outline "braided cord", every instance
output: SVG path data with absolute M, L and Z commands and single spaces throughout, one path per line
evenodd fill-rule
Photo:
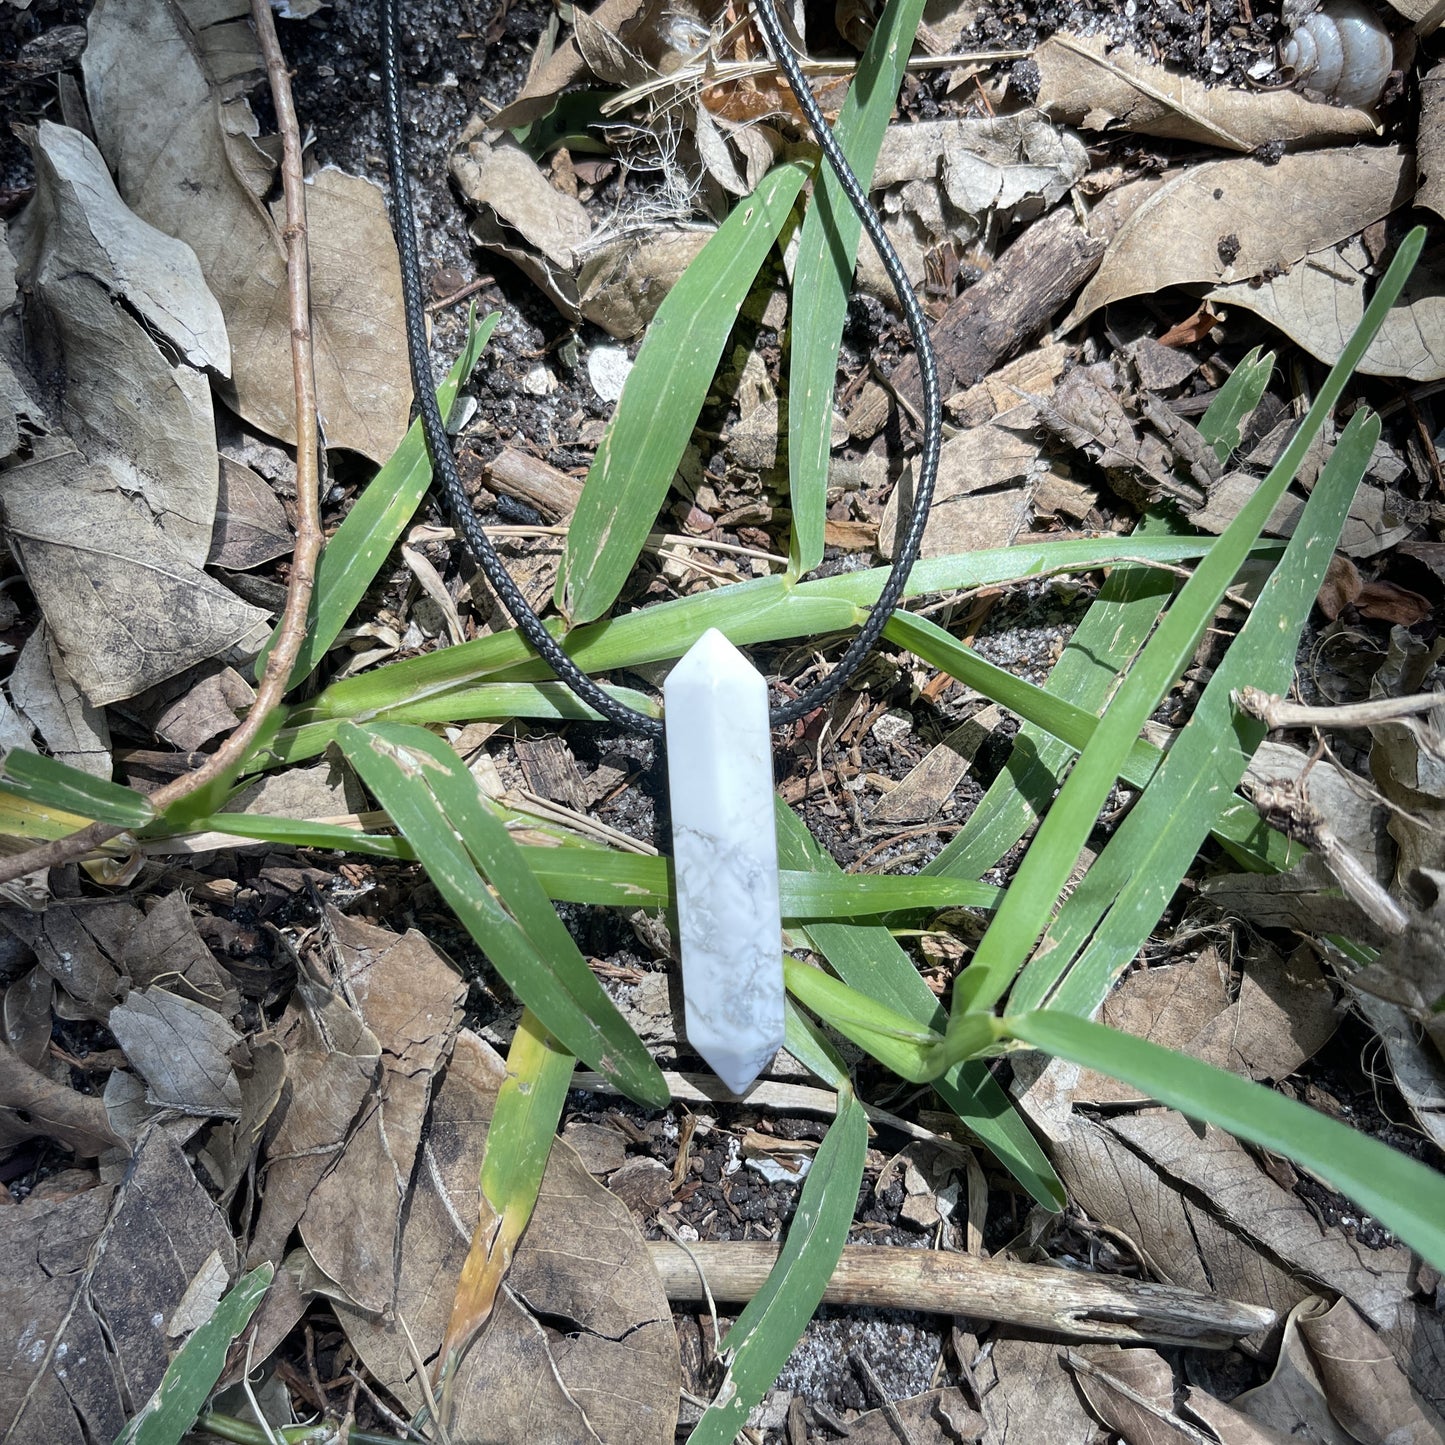
M 505 608 L 530 645 L 574 694 L 608 721 L 658 740 L 664 736 L 663 723 L 616 700 L 572 660 L 522 594 L 474 513 L 459 476 L 455 458 L 430 379 L 430 363 L 402 105 L 402 69 L 399 44 L 398 0 L 382 0 L 383 78 L 388 162 L 392 177 L 392 203 L 401 274 L 407 344 L 417 406 L 433 470 L 460 534 Z M 941 440 L 941 395 L 927 321 L 892 243 L 816 103 L 795 54 L 783 34 L 771 0 L 751 0 L 759 24 L 842 189 L 880 255 L 903 308 L 916 351 L 924 403 L 923 436 L 916 491 L 909 524 L 879 598 L 837 664 L 819 683 L 797 698 L 771 711 L 770 722 L 774 728 L 802 718 L 832 698 L 860 668 L 877 642 L 901 596 L 920 547 L 935 484 Z
M 466 544 L 487 577 L 502 604 L 529 643 L 573 693 L 609 721 L 659 739 L 664 735 L 661 722 L 617 701 L 571 659 L 522 594 L 477 518 L 463 487 L 430 378 L 430 368 L 415 219 L 410 182 L 401 100 L 402 72 L 399 49 L 398 0 L 383 0 L 383 62 L 388 161 L 392 176 L 393 209 L 401 272 L 406 332 L 414 390 L 427 447 L 448 508 Z
M 772 712 L 771 723 L 777 727 L 803 717 L 833 697 L 862 665 L 875 646 L 899 600 L 919 552 L 934 492 L 941 444 L 942 406 L 937 367 L 927 320 L 893 244 L 815 100 L 793 49 L 783 33 L 772 0 L 752 0 L 753 10 L 766 39 L 848 201 L 879 254 L 901 305 L 913 340 L 923 394 L 922 444 L 916 489 L 908 525 L 879 598 L 832 671 L 808 692 Z

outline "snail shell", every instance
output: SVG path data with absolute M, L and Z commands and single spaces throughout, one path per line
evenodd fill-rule
M 1347 105 L 1370 107 L 1380 98 L 1394 61 L 1394 45 L 1378 14 L 1356 0 L 1330 0 L 1324 6 L 1304 19 L 1280 48 L 1280 65 L 1293 72 L 1294 83 L 1310 97 L 1331 100 Z

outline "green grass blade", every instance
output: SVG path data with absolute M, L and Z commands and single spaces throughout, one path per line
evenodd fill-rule
M 1145 721 L 1190 659 L 1219 602 L 1340 395 L 1347 380 L 1395 300 L 1423 245 L 1424 231 L 1418 228 L 1406 239 L 1365 314 L 1360 327 L 1321 388 L 1303 423 L 1275 466 L 1200 563 L 1119 689 L 1100 726 L 1074 765 L 970 963 L 955 985 L 952 1007 L 956 1019 L 971 1010 L 990 1009 L 1003 997 L 1045 926 L 1112 785 L 1120 775 Z
M 1198 429 L 1202 437 L 1213 449 L 1220 463 L 1225 463 L 1240 443 L 1242 424 L 1256 408 L 1266 389 L 1274 368 L 1275 358 L 1273 353 L 1263 354 L 1257 346 L 1238 363 L 1199 422 Z
M 930 620 L 900 610 L 891 617 L 884 634 L 924 660 L 991 697 L 1064 744 L 1072 754 L 1083 749 L 1099 728 L 1100 719 L 1073 703 L 993 666 Z M 1262 825 L 1257 811 L 1241 799 L 1223 808 L 1214 823 L 1215 835 L 1257 870 L 1276 870 L 1300 855 L 1282 835 Z M 1135 738 L 1122 761 L 1119 776 L 1135 787 L 1143 788 L 1155 773 L 1163 753 L 1151 743 Z M 1038 781 L 1033 796 L 1045 802 L 1050 774 Z
M 1352 1128 L 1258 1084 L 1144 1040 L 1073 1016 L 1044 1010 L 1004 1018 L 1004 1028 L 1019 1039 L 1050 1054 L 1118 1078 L 1188 1116 L 1222 1127 L 1237 1137 L 1293 1159 L 1332 1184 L 1438 1269 L 1445 1269 L 1445 1176 Z
M 1003 890 L 970 880 L 911 876 L 823 874 L 783 869 L 779 876 L 783 918 L 793 920 L 867 917 L 948 908 L 991 908 Z M 518 844 L 518 851 L 536 880 L 553 901 L 626 908 L 671 906 L 673 899 L 670 859 L 588 846 L 575 848 Z M 224 813 L 201 817 L 192 823 L 195 832 L 218 832 L 245 839 L 293 846 L 344 851 L 399 860 L 415 860 L 416 852 L 405 838 L 334 824 L 260 814 Z
M 480 1193 L 477 1224 L 456 1287 L 452 1309 L 442 1346 L 442 1375 L 450 1387 L 459 1360 L 490 1317 L 499 1290 L 511 1266 L 515 1250 L 535 1210 L 575 1064 L 575 1058 L 552 1038 L 530 1011 L 525 1009 L 508 1051 L 506 1070 L 488 1126 L 480 1170 Z
M 789 216 L 809 169 L 793 161 L 768 172 L 751 196 L 740 201 L 668 294 L 656 314 L 591 467 L 571 523 L 555 595 L 558 610 L 574 622 L 593 622 L 610 608 L 633 569 L 674 478 L 744 299 Z
M 293 846 L 343 851 L 404 861 L 415 861 L 415 851 L 405 839 L 388 834 L 372 833 L 344 826 L 263 814 L 223 813 L 203 816 L 189 825 L 196 832 L 217 832 L 243 839 Z
M 846 984 L 921 1027 L 936 1030 L 946 1025 L 945 1011 L 886 927 L 874 924 L 814 922 L 798 930 L 811 947 L 823 956 Z M 983 1063 L 969 1060 L 931 1081 L 935 1092 L 1040 1204 L 1057 1211 L 1065 1202 L 1065 1190 L 1034 1137 Z M 834 861 L 818 845 L 799 818 L 779 802 L 776 812 L 780 861 L 785 867 L 803 869 L 818 875 L 844 877 Z
M 803 222 L 794 270 L 788 392 L 788 451 L 792 524 L 789 572 L 795 577 L 814 570 L 823 558 L 832 412 L 839 351 L 862 227 L 830 166 L 820 165 L 812 203 Z M 924 9 L 924 0 L 890 0 L 874 29 L 833 130 L 866 192 Z
M 838 1112 L 816 1154 L 779 1258 L 758 1295 L 749 1303 L 723 1341 L 721 1354 L 729 1367 L 721 1389 L 688 1437 L 689 1445 L 731 1445 L 755 1405 L 776 1378 L 818 1306 L 842 1252 L 853 1217 L 866 1155 L 868 1120 L 851 1089 L 840 1090 Z
M 1098 731 L 1099 718 L 1074 703 L 990 663 L 928 618 L 896 611 L 885 628 L 884 636 L 938 669 L 942 670 L 1078 751 L 1086 748 Z M 1160 749 L 1136 738 L 1120 764 L 1121 775 L 1141 786 L 1156 770 L 1161 757 Z
M 783 961 L 787 991 L 798 1002 L 878 1060 L 900 1078 L 917 1083 L 930 1082 L 942 1071 L 935 1063 L 944 1040 L 943 1034 L 918 1026 L 909 1019 L 815 967 L 786 956 Z
M 1248 683 L 1273 692 L 1286 692 L 1293 674 L 1298 641 L 1381 428 L 1378 418 L 1358 410 L 1334 449 L 1313 490 L 1279 568 L 1273 573 L 1156 775 L 1051 924 L 1043 944 L 1016 983 L 1009 1007 L 1028 1012 L 1044 1004 L 1087 1016 L 1101 1004 L 1115 976 L 1138 953 L 1186 873 L 1209 830 L 1221 798 L 1234 793 L 1268 727 L 1236 712 L 1231 691 Z
M 100 778 L 52 758 L 17 748 L 6 754 L 3 765 L 7 791 L 35 804 L 126 828 L 139 828 L 150 822 L 155 816 L 152 806 L 144 796 L 119 784 Z
M 392 721 L 425 725 L 522 718 L 541 721 L 600 720 L 600 716 L 561 682 L 494 683 L 453 689 L 370 712 L 352 721 Z M 292 764 L 317 756 L 335 741 L 339 718 L 284 726 L 276 730 L 266 746 L 264 767 Z M 661 709 L 655 699 L 629 688 L 608 686 L 604 690 L 625 704 L 648 715 L 660 715 Z
M 354 503 L 341 525 L 327 543 L 318 562 L 308 616 L 307 631 L 287 686 L 295 687 L 315 670 L 342 630 L 425 495 L 431 479 L 431 468 L 419 421 L 413 423 L 397 449 Z M 468 380 L 500 317 L 494 312 L 478 325 L 472 308 L 464 347 L 436 395 L 444 418 L 449 417 L 457 392 Z M 257 677 L 263 671 L 275 634 L 254 664 Z
M 548 624 L 577 663 L 592 674 L 678 658 L 710 627 L 718 627 L 739 647 L 856 628 L 867 608 L 877 599 L 888 572 L 884 568 L 788 585 L 782 577 L 764 578 L 653 606 L 608 621 L 567 631 L 559 621 Z M 552 680 L 552 675 L 514 628 L 504 632 L 388 665 L 335 683 L 288 717 L 292 727 L 332 717 L 363 721 L 391 708 L 480 682 Z M 1051 574 L 1110 566 L 1121 559 L 1178 563 L 1191 561 L 1206 553 L 1214 539 L 1185 537 L 1138 541 L 1113 537 L 1016 546 L 923 560 L 914 567 L 905 595 L 974 588 Z M 1270 543 L 1256 550 L 1259 556 L 1278 555 L 1282 548 Z
M 510 1213 L 521 1216 L 517 1236 L 534 1209 L 574 1069 L 576 1059 L 544 1031 L 534 1018 L 525 1012 L 508 1055 L 508 1066 L 488 1127 L 479 1180 L 483 1196 L 500 1218 Z
M 797 1005 L 790 996 L 785 1001 L 785 1046 L 789 1053 L 826 1084 L 839 1092 L 852 1086 L 847 1067 L 831 1041 L 813 1021 Z
M 1138 566 L 1114 568 L 1051 672 L 1044 690 L 1056 697 L 1065 698 L 1093 721 L 1121 672 L 1143 644 L 1177 583 L 1171 572 Z M 996 864 L 1043 816 L 1076 750 L 1033 722 L 1025 722 L 1013 744 L 1008 762 L 969 817 L 963 829 L 922 870 L 925 874 L 977 878 Z M 1132 536 L 1171 535 L 1177 526 L 1167 514 L 1146 514 Z
M 542 1026 L 565 1047 L 615 1083 L 626 1094 L 649 1107 L 663 1107 L 670 1097 L 661 1072 L 588 968 L 576 946 L 500 820 L 482 804 L 475 781 L 452 751 L 423 729 L 397 724 L 379 724 L 364 730 L 348 724 L 338 738 L 346 756 L 416 852 L 431 881 L 519 999 L 536 1015 Z
M 116 1437 L 115 1445 L 175 1445 L 190 1430 L 221 1374 L 230 1345 L 245 1328 L 265 1294 L 274 1275 L 274 1266 L 267 1262 L 240 1278 L 220 1301 L 211 1317 L 192 1332 L 168 1367 L 154 1394 Z

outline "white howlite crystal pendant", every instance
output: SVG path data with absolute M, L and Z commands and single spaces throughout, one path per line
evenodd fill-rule
M 687 1037 L 692 1045 L 734 1094 L 743 1094 L 783 1043 L 785 1026 L 780 903 L 767 690 L 763 678 L 719 630 L 709 629 L 671 671 L 664 686 L 666 740 Z

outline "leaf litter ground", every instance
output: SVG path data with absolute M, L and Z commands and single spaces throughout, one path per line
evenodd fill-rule
M 409 7 L 425 256 L 440 300 L 484 272 L 497 278 L 481 295 L 506 314 L 474 384 L 470 476 L 501 442 L 525 446 L 561 468 L 585 466 L 607 407 L 567 357 L 568 328 L 506 261 L 482 261 L 463 242 L 464 221 L 445 179 L 445 157 L 478 99 L 508 100 L 520 84 L 542 19 L 527 8 L 465 17 L 472 40 L 456 40 L 456 14 Z M 470 1021 L 500 1044 L 516 1019 L 505 993 L 434 893 L 407 868 L 278 852 L 214 858 L 174 880 L 193 885 L 201 950 L 189 945 L 184 976 L 217 954 L 252 1026 L 287 993 L 295 966 L 286 941 L 315 925 L 321 896 L 399 929 L 415 925 L 479 979 L 466 999 Z M 569 1097 L 568 1126 L 654 1239 L 658 1216 L 705 1239 L 777 1239 L 798 1190 L 785 1177 L 820 1131 L 812 1116 L 723 1105 L 648 1116 L 622 1101 L 579 1092 Z M 919 824 L 869 828 L 868 817 L 974 709 L 956 694 L 913 696 L 926 683 L 901 655 L 883 659 L 833 719 L 834 738 L 799 737 L 779 784 L 796 789 L 809 826 L 843 864 L 909 869 L 925 863 L 1004 761 L 1009 725 L 984 738 L 969 772 Z M 960 1383 L 1000 1438 L 1066 1438 L 1089 1429 L 1070 1384 L 1027 1385 L 1057 1352 L 960 1319 L 951 1331 L 927 1316 L 851 1310 L 817 1322 L 781 1381 L 813 1406 L 806 1438 L 832 1439 L 828 1421 L 878 1404 L 875 1379 L 891 1399 Z M 282 27 L 303 116 L 315 128 L 318 159 L 374 176 L 379 149 L 371 7 L 355 5 Z M 539 758 L 534 736 L 492 740 L 493 762 L 505 784 L 585 808 L 612 828 L 654 846 L 666 835 L 658 770 L 649 745 L 598 729 L 569 732 L 563 754 Z M 870 1155 L 854 1236 L 882 1243 L 963 1242 L 970 1179 L 957 1154 L 938 1160 L 885 1132 Z M 976 603 L 978 649 L 1004 667 L 1042 681 L 1089 596 L 1041 583 Z M 564 905 L 563 917 L 643 1025 L 672 1035 L 660 982 L 667 943 L 642 919 Z M 1371 1039 L 1353 1024 L 1304 1064 L 1290 1083 L 1313 1102 L 1398 1141 L 1408 1110 L 1384 1080 L 1361 1073 L 1357 1059 Z M 1132 1274 L 1158 1245 L 1157 1224 L 1121 1216 L 1108 1193 L 1035 1246 L 1042 1256 Z M 347 1354 L 326 1307 L 315 1304 L 283 1337 L 284 1380 L 313 1409 L 337 1402 L 321 1377 L 343 1378 Z M 1390 1243 L 1288 1165 L 1274 1165 L 1270 1177 L 1359 1253 L 1362 1267 Z M 75 1062 L 72 1084 L 93 1087 L 112 1041 L 96 1020 L 63 1018 L 46 1037 Z M 65 1193 L 65 1153 L 39 1136 L 5 1166 L 16 1196 Z M 1349 1261 L 1318 1264 L 1299 1243 L 1275 1238 L 1270 1253 L 1285 1264 L 1268 1297 L 1284 1312 L 1299 1298 L 1290 1263 L 1348 1294 Z M 1226 1396 L 1264 1377 L 1257 1361 L 1239 1354 L 1174 1357 L 1184 1377 Z M 855 304 L 845 355 L 850 375 L 871 352 L 889 358 L 898 336 L 886 313 L 864 299 Z M 1199 916 L 1185 897 L 1170 920 L 1181 930 L 1148 959 L 1153 966 L 1197 956 L 1197 928 L 1235 948 L 1254 940 Z M 678 1314 L 685 1384 L 705 1397 L 710 1387 L 712 1325 L 705 1315 Z M 989 1197 L 981 1243 L 992 1251 L 1031 1233 L 1018 1195 L 997 1186 Z M 304 1181 L 275 1189 L 273 1231 L 301 1228 L 315 1195 Z M 400 639 L 419 614 L 410 577 L 396 573 L 375 602 L 395 619 Z M 90 955 L 97 976 L 145 951 L 116 924 Z M 1350 645 L 1386 657 L 1388 626 L 1348 613 Z M 1135 1141 L 1140 1187 L 1171 1195 L 1185 1176 L 1157 1167 Z M 903 1111 L 912 1105 L 866 1064 L 860 1074 L 863 1096 Z M 347 1049 L 332 1043 L 314 1066 L 344 1072 L 373 1048 L 359 1035 Z M 1014 18 L 984 12 L 976 31 L 994 43 L 1020 35 Z M 1341 650 L 1340 631 L 1320 630 L 1302 678 L 1323 675 L 1317 659 Z M 434 340 L 439 358 L 457 349 L 456 311 L 439 311 Z M 941 105 L 941 86 L 920 84 L 909 95 L 913 113 L 927 118 Z M 915 1439 L 970 1438 L 935 1415 L 915 1424 Z M 775 540 L 757 509 L 732 534 L 755 545 Z M 924 938 L 916 959 L 941 979 L 953 960 Z M 445 544 L 421 542 L 417 549 L 447 576 L 459 560 Z M 1396 574 L 1438 600 L 1438 578 L 1402 563 Z M 339 516 L 355 480 L 342 464 L 328 503 Z M 763 360 L 776 363 L 776 332 L 760 323 L 753 339 Z M 539 517 L 515 500 L 498 507 L 499 519 L 533 525 Z M 1105 490 L 1091 493 L 1092 520 L 1123 515 Z M 548 571 L 524 539 L 513 559 L 519 571 Z M 27 25 L 80 18 L 39 4 Z M 155 1176 L 176 1171 L 176 1154 L 156 1149 Z M 230 1235 L 209 1215 L 214 1247 L 225 1257 Z M 775 1400 L 772 1429 L 800 1437 Z M 876 524 L 879 491 L 853 509 Z M 680 1143 L 692 1120 L 684 1173 L 675 1181 Z M 1195 1210 L 1188 1222 L 1197 1233 L 1220 1228 Z M 77 956 L 63 937 L 48 943 L 55 958 Z M 61 877 L 56 891 L 79 898 L 85 886 Z M 1208 658 L 1183 684 L 1184 696 L 1207 675 Z M 1163 48 L 1174 58 L 1196 58 L 1174 37 Z M 1118 1140 L 1097 1147 L 1122 1171 Z M 95 982 L 76 991 L 94 1003 L 104 996 Z M 1170 1278 L 1188 1277 L 1189 1264 L 1173 1260 Z M 854 1438 L 883 1425 L 877 1417 L 855 1428 Z M 199 976 L 191 984 L 204 995 L 217 981 Z M 1379 551 L 1370 567 L 1386 571 L 1390 553 Z M 684 507 L 680 526 L 705 522 Z M 852 566 L 846 551 L 827 565 Z

